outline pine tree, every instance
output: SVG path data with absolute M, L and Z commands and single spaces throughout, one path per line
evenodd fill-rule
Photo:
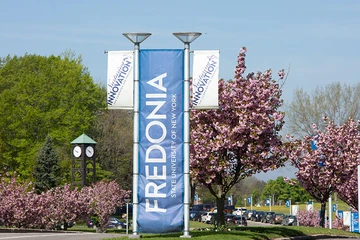
M 52 141 L 50 136 L 47 136 L 44 144 L 40 150 L 37 159 L 36 158 L 33 174 L 35 186 L 35 191 L 38 193 L 45 191 L 57 186 L 61 179 L 59 175 L 60 173 L 59 157 L 57 153 L 54 149 Z

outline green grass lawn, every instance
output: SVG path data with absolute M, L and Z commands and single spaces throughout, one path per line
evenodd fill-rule
M 360 238 L 359 234 L 338 230 L 331 230 L 323 228 L 301 227 L 290 227 L 272 226 L 270 227 L 234 227 L 227 229 L 223 231 L 205 230 L 192 230 L 189 234 L 193 237 L 191 238 L 202 239 L 220 240 L 227 239 L 231 240 L 236 239 L 253 240 L 270 239 L 299 236 L 322 235 L 345 236 Z M 170 239 L 178 239 L 183 233 L 173 233 L 169 234 L 141 234 L 141 237 L 144 238 L 153 240 Z M 207 227 L 211 228 L 211 226 L 206 224 L 202 225 L 196 224 L 196 227 L 201 227 L 204 229 Z M 111 238 L 114 239 L 125 239 L 129 237 L 123 236 L 118 238 Z M 193 228 L 193 222 L 189 225 Z
M 323 228 L 318 228 L 299 226 L 284 227 L 282 226 L 256 227 L 230 227 L 226 228 L 221 231 L 213 231 L 213 225 L 206 224 L 199 222 L 190 221 L 190 234 L 192 238 L 201 239 L 221 240 L 226 239 L 230 240 L 235 239 L 255 240 L 280 238 L 300 236 L 323 235 L 346 236 L 360 238 L 360 234 L 340 230 Z M 174 239 L 178 239 L 183 233 L 172 233 L 170 234 L 141 234 L 141 237 L 153 240 Z M 281 212 L 286 214 L 290 214 L 290 209 L 283 205 L 284 206 L 272 206 L 270 211 Z M 79 225 L 68 230 L 72 230 L 95 232 L 95 229 L 90 229 L 85 226 Z M 126 234 L 126 229 L 117 230 L 119 229 L 108 229 L 107 233 L 113 233 Z M 341 202 L 338 202 L 340 210 L 348 211 L 349 209 L 347 205 Z M 253 210 L 269 211 L 270 207 L 253 207 Z M 314 203 L 314 210 L 320 210 L 320 203 Z M 299 208 L 301 210 L 305 210 L 307 205 L 301 204 Z M 128 238 L 126 235 L 121 237 L 111 239 L 124 239 Z M 132 233 L 131 227 L 128 234 Z M 246 208 L 250 210 L 250 207 Z

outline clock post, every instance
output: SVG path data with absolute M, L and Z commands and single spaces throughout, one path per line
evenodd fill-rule
M 72 185 L 81 185 L 82 187 L 89 184 L 91 182 L 96 183 L 96 152 L 95 150 L 96 142 L 85 134 L 83 134 L 71 142 L 71 146 L 72 152 L 71 150 L 72 162 Z

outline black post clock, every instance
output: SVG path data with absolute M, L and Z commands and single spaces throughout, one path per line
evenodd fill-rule
M 72 185 L 81 185 L 82 187 L 92 182 L 95 183 L 96 179 L 96 163 L 95 158 L 96 160 L 95 152 L 96 142 L 85 134 L 83 134 L 71 142 L 72 150 L 71 154 L 72 156 Z

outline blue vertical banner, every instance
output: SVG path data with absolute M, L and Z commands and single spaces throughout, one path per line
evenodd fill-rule
M 139 205 L 138 222 L 139 232 L 146 233 L 155 233 L 178 232 L 183 230 L 184 222 L 184 207 L 183 209 L 184 195 L 183 160 L 183 108 L 184 50 L 156 50 L 141 50 L 139 58 L 140 69 L 139 102 L 139 186 L 138 191 Z
M 358 212 L 351 212 L 351 218 L 350 231 L 353 232 L 359 233 L 359 217 Z

